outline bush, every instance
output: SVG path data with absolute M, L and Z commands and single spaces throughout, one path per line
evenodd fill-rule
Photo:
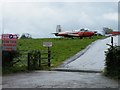
M 120 79 L 120 46 L 109 46 L 111 47 L 107 49 L 109 50 L 104 53 L 106 53 L 105 56 L 106 54 L 105 65 L 106 65 L 105 70 L 105 75 L 108 76 L 109 76 L 116 79 Z
M 4 67 L 8 67 L 12 66 L 13 62 L 13 59 L 19 57 L 20 56 L 19 52 L 15 51 L 10 51 L 12 52 L 6 51 L 2 51 L 2 66 Z
M 22 39 L 32 39 L 32 36 L 28 33 L 23 33 L 21 37 L 19 38 Z

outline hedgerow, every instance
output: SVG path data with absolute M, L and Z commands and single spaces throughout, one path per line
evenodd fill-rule
M 105 75 L 111 77 L 115 79 L 120 79 L 120 46 L 111 46 L 111 44 L 109 49 L 108 47 L 108 49 L 105 53 L 106 56 L 105 61 L 105 66 L 106 64 L 105 71 Z

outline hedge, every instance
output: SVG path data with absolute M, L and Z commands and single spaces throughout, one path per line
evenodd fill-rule
M 110 46 L 110 48 L 108 48 L 108 49 L 105 53 L 106 56 L 105 61 L 105 67 L 106 65 L 105 70 L 105 75 L 111 77 L 115 79 L 120 79 L 120 46 Z

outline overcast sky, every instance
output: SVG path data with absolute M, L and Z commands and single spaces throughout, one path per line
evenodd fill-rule
M 2 5 L 1 4 L 2 8 L 0 11 L 2 12 L 2 18 L 0 18 L 1 23 L 3 27 L 2 29 L 1 27 L 1 33 L 3 28 L 4 29 L 4 33 L 16 33 L 21 35 L 23 33 L 29 33 L 35 38 L 54 37 L 56 37 L 50 33 L 57 31 L 56 30 L 56 25 L 61 25 L 63 31 L 70 31 L 83 28 L 87 28 L 92 31 L 95 30 L 99 30 L 97 31 L 101 32 L 103 27 L 108 27 L 113 29 L 116 30 L 118 29 L 118 3 L 116 2 L 7 2 Z

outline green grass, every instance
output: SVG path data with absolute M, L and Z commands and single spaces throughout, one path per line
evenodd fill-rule
M 43 51 L 48 49 L 44 47 L 43 46 L 43 42 L 52 42 L 53 44 L 52 48 L 51 46 L 52 57 L 51 61 L 52 65 L 52 67 L 55 67 L 59 65 L 64 61 L 75 54 L 79 51 L 83 49 L 87 46 L 92 42 L 98 39 L 103 38 L 105 37 L 102 36 L 94 36 L 93 39 L 86 38 L 82 39 L 77 38 L 73 39 L 57 38 L 53 38 L 37 39 L 19 39 L 17 42 L 17 48 L 20 50 L 41 50 Z
M 51 50 L 51 65 L 52 67 L 56 67 L 58 66 L 64 61 L 85 48 L 94 41 L 98 39 L 106 38 L 103 36 L 95 36 L 91 39 L 87 38 L 81 39 L 77 38 L 73 39 L 69 38 L 52 38 L 36 39 L 18 39 L 17 42 L 17 49 L 20 50 L 25 50 L 29 51 L 30 50 L 34 50 L 47 51 L 47 48 L 45 47 L 43 47 L 43 42 L 52 42 L 53 44 L 54 45 L 50 48 Z M 25 56 L 18 57 L 20 58 L 20 62 L 17 63 L 12 66 L 14 67 L 8 67 L 2 68 L 2 73 L 5 74 L 20 72 L 25 72 L 29 71 L 27 69 L 27 53 L 26 51 L 22 51 L 19 53 Z M 49 67 L 45 65 L 46 66 L 42 65 L 39 69 L 49 70 Z M 18 58 L 16 59 L 17 58 L 13 59 L 16 61 Z M 43 56 L 47 57 L 48 56 L 42 55 Z

